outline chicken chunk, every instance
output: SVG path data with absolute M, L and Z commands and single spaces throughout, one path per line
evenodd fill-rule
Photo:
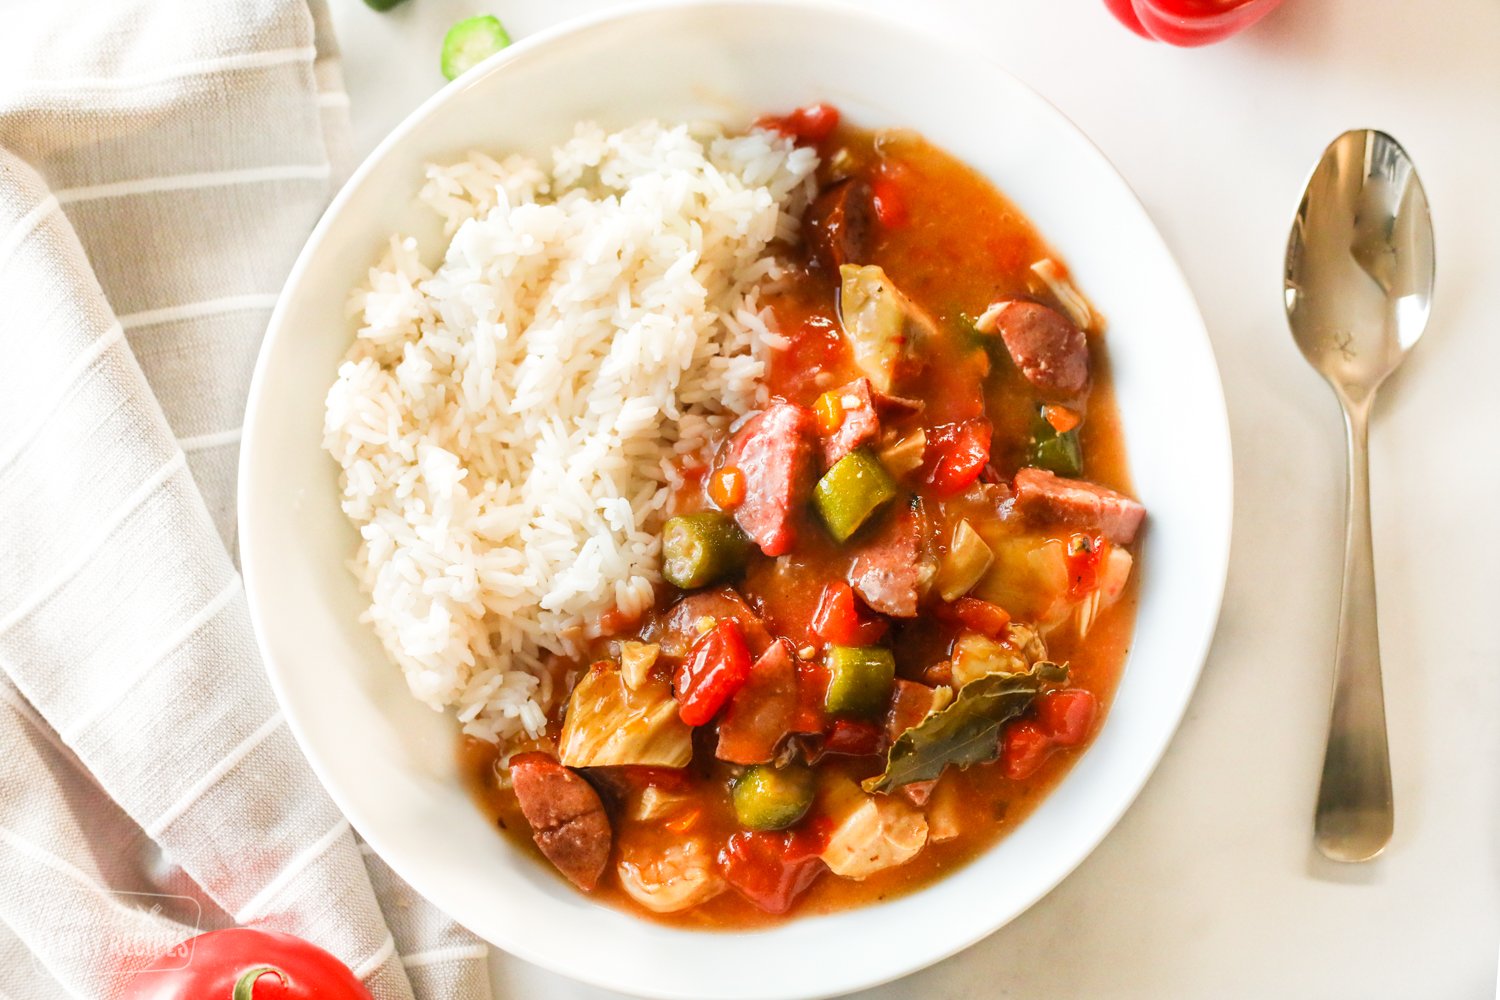
M 904 799 L 886 795 L 866 795 L 852 785 L 839 787 L 830 797 L 830 809 L 835 825 L 821 856 L 832 872 L 843 877 L 859 880 L 909 861 L 920 852 L 927 842 L 928 826 L 924 814 Z

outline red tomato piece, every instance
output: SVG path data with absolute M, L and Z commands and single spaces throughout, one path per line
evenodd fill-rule
M 1050 755 L 1054 747 L 1053 741 L 1034 720 L 1020 720 L 1009 724 L 1002 737 L 1000 763 L 1003 775 L 1010 780 L 1024 780 L 1034 774 Z
M 1100 536 L 1090 536 L 1076 533 L 1069 541 L 1065 560 L 1069 581 L 1069 597 L 1077 601 L 1097 589 L 1099 570 L 1105 553 L 1106 541 Z
M 1003 640 L 1008 633 L 1011 615 L 1003 608 L 990 602 L 966 596 L 958 599 L 952 606 L 952 613 L 963 625 L 972 630 L 995 640 Z
M 1082 743 L 1092 728 L 1097 710 L 1097 700 L 1092 692 L 1079 688 L 1070 688 L 1046 693 L 1038 699 L 1036 707 L 1036 723 L 1055 745 L 1062 747 L 1072 747 Z
M 939 494 L 952 495 L 964 490 L 977 479 L 989 460 L 992 426 L 985 418 L 973 418 L 930 428 L 927 433 L 926 456 L 926 480 Z
M 854 633 L 858 625 L 858 616 L 852 587 L 843 582 L 834 582 L 825 586 L 809 627 L 814 637 L 822 641 L 843 645 L 851 644 Z
M 708 723 L 748 679 L 751 667 L 751 657 L 738 623 L 731 618 L 719 623 L 695 642 L 688 656 L 676 673 L 674 681 L 681 720 L 692 727 Z
M 143 968 L 131 968 L 123 981 L 125 1000 L 201 1000 L 244 996 L 282 1000 L 371 1000 L 371 996 L 351 971 L 330 953 L 302 939 L 282 933 L 246 928 L 232 928 L 204 933 L 178 945 Z
M 787 913 L 798 896 L 810 887 L 826 867 L 819 856 L 822 849 L 821 838 L 816 829 L 798 829 L 781 833 L 742 831 L 731 836 L 719 855 L 719 861 L 726 879 L 741 895 L 764 911 L 775 914 Z
M 818 145 L 828 138 L 838 126 L 841 114 L 836 107 L 825 103 L 818 103 L 799 108 L 783 116 L 764 116 L 756 122 L 756 126 L 779 131 L 803 145 Z
M 863 720 L 837 719 L 833 723 L 825 739 L 822 750 L 826 753 L 853 756 L 866 756 L 879 754 L 885 747 L 885 735 L 881 727 Z
M 871 183 L 873 208 L 880 223 L 887 228 L 900 228 L 910 220 L 905 197 L 898 182 L 891 176 L 883 174 L 876 177 Z
M 843 581 L 834 581 L 825 586 L 809 627 L 813 638 L 819 641 L 841 645 L 867 645 L 875 643 L 884 635 L 887 625 L 883 618 L 863 610 L 850 585 Z

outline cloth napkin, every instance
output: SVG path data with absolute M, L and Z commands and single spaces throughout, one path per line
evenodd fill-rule
M 235 559 L 234 482 L 244 395 L 271 306 L 298 249 L 347 169 L 347 101 L 322 0 L 27 0 L 0 4 L 0 722 L 0 1000 L 120 997 L 130 968 L 199 930 L 243 924 L 289 932 L 323 945 L 355 970 L 378 1000 L 482 1000 L 489 997 L 484 945 L 420 899 L 358 841 L 297 750 L 267 685 L 250 629 Z

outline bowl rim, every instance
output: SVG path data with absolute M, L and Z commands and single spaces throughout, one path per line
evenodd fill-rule
M 833 0 L 638 0 L 624 5 L 567 19 L 515 42 L 423 100 L 370 151 L 339 188 L 304 243 L 283 284 L 259 350 L 248 389 L 237 472 L 236 513 L 248 613 L 267 676 L 291 732 L 320 783 L 357 832 L 400 878 L 441 912 L 449 912 L 435 900 L 422 873 L 409 868 L 398 852 L 386 851 L 380 829 L 332 778 L 329 768 L 303 724 L 272 650 L 257 595 L 264 584 L 251 554 L 258 536 L 246 512 L 255 508 L 250 470 L 263 443 L 253 430 L 259 424 L 272 347 L 285 333 L 289 320 L 289 290 L 298 286 L 364 181 L 423 122 L 510 63 L 542 49 L 615 23 L 682 10 L 740 11 L 771 8 L 841 17 L 917 37 L 923 45 L 984 62 L 988 70 L 1033 98 L 1063 128 L 1074 135 L 1109 174 L 1113 175 L 1163 246 L 1163 262 L 1184 298 L 1214 377 L 1209 387 L 1213 436 L 1223 443 L 1214 488 L 1224 501 L 1215 536 L 1203 541 L 1217 551 L 1212 574 L 1201 580 L 1213 595 L 1184 664 L 1185 677 L 1178 700 L 1163 710 L 1164 720 L 1143 758 L 1147 764 L 1134 786 L 1115 806 L 1099 808 L 1097 831 L 1069 863 L 1058 865 L 1055 876 L 1004 920 L 955 932 L 947 950 L 923 954 L 875 974 L 847 977 L 834 987 L 795 994 L 812 1000 L 880 986 L 945 960 L 993 934 L 1051 892 L 1100 846 L 1144 789 L 1176 735 L 1199 682 L 1216 633 L 1229 573 L 1234 512 L 1234 471 L 1229 420 L 1218 362 L 1195 296 L 1180 265 L 1134 189 L 1097 144 L 1048 99 L 973 42 L 935 26 Z M 622 985 L 587 964 L 566 966 L 521 940 L 496 941 L 477 934 L 497 948 L 558 975 L 604 990 L 622 990 Z M 695 995 L 673 989 L 636 990 L 633 994 L 673 1000 L 700 1000 Z M 755 934 L 758 930 L 707 932 L 732 935 Z M 976 857 L 985 855 L 1005 841 L 1003 837 Z M 860 908 L 874 909 L 887 904 L 872 903 Z

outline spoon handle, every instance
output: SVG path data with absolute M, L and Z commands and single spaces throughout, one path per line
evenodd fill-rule
M 1333 861 L 1358 862 L 1376 857 L 1389 841 L 1393 830 L 1393 802 L 1381 673 L 1369 500 L 1367 432 L 1370 399 L 1344 401 L 1349 458 L 1345 563 L 1335 666 L 1331 721 L 1316 811 L 1315 841 L 1320 852 Z

